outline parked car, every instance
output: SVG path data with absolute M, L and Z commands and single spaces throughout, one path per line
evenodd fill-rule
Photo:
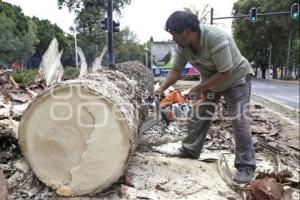
M 20 71 L 22 69 L 22 65 L 17 63 L 15 63 L 12 65 L 12 69 L 15 71 Z

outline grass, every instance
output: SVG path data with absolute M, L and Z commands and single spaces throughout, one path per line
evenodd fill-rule
M 27 86 L 32 85 L 30 84 L 34 83 L 35 79 L 38 75 L 39 74 L 38 69 L 25 69 L 27 70 L 15 71 L 11 73 L 11 74 L 15 81 L 22 86 L 26 87 Z M 80 69 L 73 67 L 67 67 L 65 68 L 64 69 L 64 76 L 65 76 L 69 79 L 77 79 L 79 75 L 80 71 L 79 71 Z
M 11 73 L 12 76 L 16 82 L 22 86 L 27 86 L 33 83 L 39 72 L 38 73 L 38 69 L 28 69 L 26 70 L 16 71 Z
M 64 76 L 67 76 L 69 80 L 70 79 L 77 79 L 79 75 L 80 71 L 80 68 L 71 67 L 67 67 L 65 68 L 64 69 Z

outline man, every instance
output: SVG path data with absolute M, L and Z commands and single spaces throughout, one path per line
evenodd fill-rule
M 256 164 L 255 153 L 252 141 L 250 126 L 250 122 L 249 105 L 251 89 L 251 78 L 253 71 L 249 63 L 241 54 L 232 38 L 222 30 L 212 25 L 200 25 L 197 17 L 191 13 L 183 11 L 175 11 L 167 20 L 165 27 L 166 31 L 170 33 L 177 44 L 173 67 L 168 74 L 166 78 L 158 89 L 154 91 L 154 95 L 162 95 L 167 88 L 178 80 L 183 69 L 187 62 L 198 68 L 201 74 L 201 83 L 192 87 L 188 95 L 191 98 L 200 99 L 203 94 L 207 99 L 199 105 L 191 115 L 188 121 L 188 136 L 182 141 L 181 156 L 196 159 L 199 157 L 208 131 L 211 124 L 211 120 L 212 116 L 215 111 L 215 106 L 221 95 L 225 97 L 227 104 L 229 116 L 231 117 L 236 146 L 235 168 L 237 168 L 237 172 L 233 179 L 237 183 L 248 183 L 252 179 Z

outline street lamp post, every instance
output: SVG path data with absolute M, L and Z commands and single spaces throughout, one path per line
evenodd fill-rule
M 75 56 L 76 64 L 76 68 L 78 68 L 78 62 L 77 47 L 77 35 L 76 37 L 77 33 L 76 30 L 76 26 L 74 26 L 74 33 L 75 47 Z
M 146 66 L 148 69 L 148 54 L 149 48 L 148 50 L 147 44 L 144 50 L 145 50 Z

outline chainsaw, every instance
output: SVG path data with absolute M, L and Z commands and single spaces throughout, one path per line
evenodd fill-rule
M 190 105 L 189 104 L 185 102 L 185 98 L 176 91 L 174 91 L 169 95 L 161 100 L 160 100 L 158 96 L 155 96 L 153 102 L 154 100 L 154 116 L 152 117 L 148 120 L 143 123 L 142 124 L 139 130 L 140 133 L 143 133 L 155 125 L 161 122 L 163 122 L 168 126 L 171 122 L 181 118 L 187 118 L 188 114 L 191 109 Z

